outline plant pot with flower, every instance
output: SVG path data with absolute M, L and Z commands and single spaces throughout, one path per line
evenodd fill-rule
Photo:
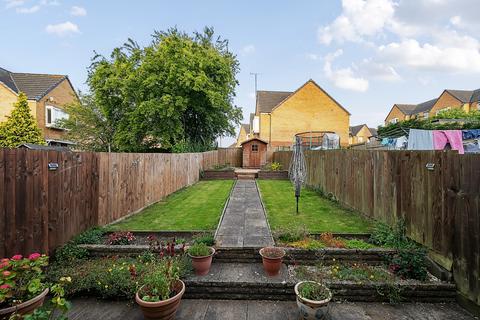
M 176 259 L 170 258 L 166 258 L 152 266 L 152 272 L 146 274 L 139 289 L 136 294 L 135 300 L 139 305 L 143 313 L 145 319 L 152 319 L 167 320 L 174 319 L 182 297 L 185 291 L 185 286 L 184 282 L 180 280 L 179 276 L 180 268 Z
M 316 320 L 329 319 L 329 303 L 332 297 L 331 291 L 324 285 L 320 283 L 312 281 L 301 281 L 295 285 L 294 289 L 295 291 L 297 304 L 300 315 L 300 319 L 309 320 Z
M 206 244 L 200 242 L 194 244 L 188 248 L 187 252 L 188 256 L 190 256 L 192 260 L 192 265 L 195 271 L 195 274 L 200 276 L 207 275 L 210 269 L 212 261 L 213 256 L 215 253 L 215 249 L 206 245 Z
M 285 252 L 283 248 L 275 247 L 263 247 L 259 252 L 262 257 L 262 261 L 264 269 L 268 276 L 275 276 L 279 274 L 282 265 L 283 257 L 285 256 Z
M 48 256 L 37 253 L 33 253 L 27 259 L 20 255 L 15 255 L 11 258 L 5 258 L 0 260 L 0 320 L 9 319 L 11 315 L 15 314 L 22 315 L 30 314 L 42 305 L 49 289 L 44 282 L 44 269 L 48 264 Z

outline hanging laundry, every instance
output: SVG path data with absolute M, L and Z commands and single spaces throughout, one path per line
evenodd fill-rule
M 434 150 L 433 139 L 433 134 L 431 130 L 411 129 L 409 130 L 408 145 L 407 149 L 410 150 Z
M 478 139 L 471 142 L 465 143 L 464 145 L 464 149 L 465 153 L 480 153 L 480 139 Z
M 480 129 L 469 129 L 467 130 L 462 130 L 462 136 L 463 140 L 467 140 L 480 138 Z
M 398 138 L 396 138 L 395 145 L 395 149 L 398 150 L 403 150 L 407 148 L 408 140 L 406 136 L 402 136 Z
M 459 154 L 464 154 L 464 151 L 462 139 L 462 130 L 433 130 L 433 141 L 435 150 L 443 150 L 447 144 L 450 144 L 452 150 L 458 150 Z

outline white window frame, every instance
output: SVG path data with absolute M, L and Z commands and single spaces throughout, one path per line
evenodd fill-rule
M 46 105 L 45 110 L 45 126 L 49 128 L 62 129 L 57 123 L 58 120 L 64 119 L 68 119 L 69 116 L 64 110 L 54 106 L 50 105 Z M 48 114 L 50 110 L 50 122 L 48 121 L 49 119 Z
M 399 119 L 398 118 L 394 118 L 390 120 L 389 123 L 394 124 L 398 123 Z
M 429 112 L 424 112 L 423 114 L 423 118 L 426 119 L 430 118 L 429 117 Z

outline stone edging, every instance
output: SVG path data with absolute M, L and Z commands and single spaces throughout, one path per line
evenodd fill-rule
M 236 186 L 237 182 L 237 180 L 235 180 L 233 186 L 232 186 L 228 197 L 224 205 L 224 207 L 220 218 L 215 231 L 214 235 L 214 239 L 216 239 L 220 226 L 222 222 L 227 208 L 234 190 Z

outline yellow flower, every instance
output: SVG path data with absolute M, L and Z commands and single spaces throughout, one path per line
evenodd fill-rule
M 374 277 L 374 275 L 371 275 L 370 278 L 373 279 Z
M 108 287 L 108 285 L 105 285 L 105 289 L 109 288 Z
M 112 272 L 112 268 L 111 268 L 107 270 L 110 272 Z
M 67 278 L 66 276 L 66 281 L 69 282 L 73 281 L 72 280 L 72 279 L 69 275 Z
M 99 281 L 96 283 L 99 285 L 101 285 L 101 282 Z

